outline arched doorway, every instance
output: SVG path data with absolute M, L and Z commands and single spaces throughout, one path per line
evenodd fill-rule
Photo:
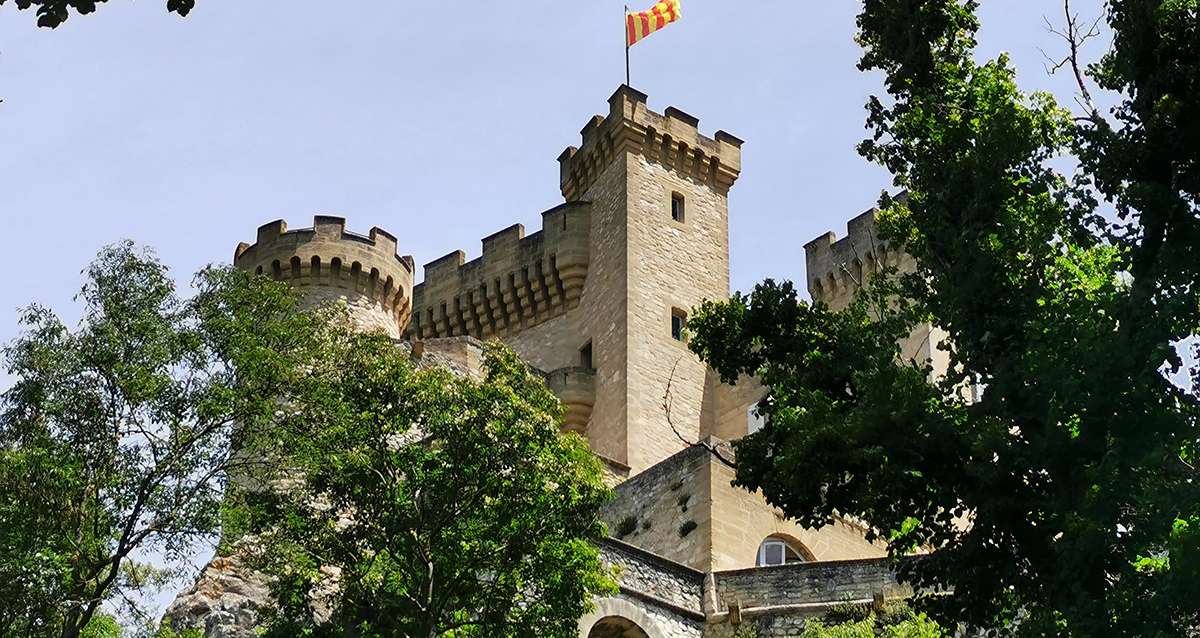
M 641 605 L 618 597 L 606 597 L 595 600 L 595 609 L 579 620 L 579 638 L 666 638 L 666 634 L 659 628 L 658 624 Z M 700 632 L 696 631 L 695 636 L 700 636 Z
M 602 619 L 593 626 L 586 638 L 649 638 L 648 634 L 633 621 L 617 616 L 610 616 Z

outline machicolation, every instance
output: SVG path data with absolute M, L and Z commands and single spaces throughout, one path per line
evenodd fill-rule
M 415 287 L 413 294 L 413 319 L 408 331 L 409 338 L 423 339 L 470 335 L 481 338 L 512 335 L 576 307 L 582 294 L 589 266 L 590 204 L 578 202 L 563 204 L 543 213 L 543 229 L 526 237 L 523 225 L 516 224 L 484 238 L 482 256 L 464 264 L 464 251 L 457 250 L 425 265 L 423 282 Z
M 239 268 L 289 282 L 305 291 L 305 301 L 316 303 L 341 299 L 356 308 L 355 317 L 398 337 L 409 321 L 413 280 L 413 263 L 411 258 L 397 255 L 397 240 L 393 235 L 377 227 L 371 229 L 368 236 L 347 232 L 343 217 L 316 216 L 312 228 L 289 230 L 282 219 L 258 227 L 256 244 L 240 243 L 235 252 L 234 265 Z
M 884 266 L 899 266 L 903 253 L 892 248 L 888 242 L 879 237 L 876 227 L 877 209 L 873 208 L 849 220 L 845 237 L 838 239 L 833 232 L 828 232 L 805 244 L 808 287 L 810 294 L 815 301 L 823 301 L 835 307 L 848 300 L 853 291 L 859 287 L 878 269 Z
M 595 115 L 581 131 L 582 142 L 580 147 L 569 147 L 559 156 L 561 192 L 567 201 L 578 201 L 611 161 L 612 157 L 628 151 L 654 158 L 659 163 L 712 187 L 721 194 L 727 193 L 740 173 L 742 140 L 724 131 L 718 131 L 712 139 L 699 133 L 698 119 L 674 107 L 668 107 L 662 115 L 649 110 L 646 94 L 624 85 L 609 99 L 610 111 L 608 117 Z

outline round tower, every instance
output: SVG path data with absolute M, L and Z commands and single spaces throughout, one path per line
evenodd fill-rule
M 312 228 L 289 230 L 282 219 L 258 227 L 256 244 L 239 243 L 233 259 L 236 267 L 291 283 L 302 291 L 305 304 L 310 306 L 330 302 L 345 302 L 355 323 L 366 329 L 381 329 L 394 338 L 401 337 L 409 321 L 414 271 L 412 258 L 397 255 L 397 238 L 380 228 L 372 228 L 367 236 L 346 232 L 344 218 L 328 216 L 316 216 Z

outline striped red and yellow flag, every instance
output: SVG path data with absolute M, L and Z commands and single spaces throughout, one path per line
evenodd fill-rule
M 665 0 L 658 2 L 651 10 L 626 14 L 627 38 L 627 46 L 631 46 L 652 33 L 663 28 L 667 25 L 680 19 L 681 15 L 680 0 Z

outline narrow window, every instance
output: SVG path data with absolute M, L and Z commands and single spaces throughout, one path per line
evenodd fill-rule
M 683 341 L 683 333 L 686 323 L 686 313 L 676 308 L 677 309 L 672 309 L 671 318 L 671 332 L 672 338 L 678 341 Z
M 747 411 L 747 420 L 748 424 L 747 429 L 747 434 L 753 434 L 762 429 L 765 424 L 765 418 L 757 412 L 757 404 L 751 404 Z
M 593 353 L 592 342 L 588 341 L 580 350 L 580 366 L 584 368 L 591 369 L 593 368 Z
M 685 203 L 684 196 L 678 193 L 673 193 L 671 201 L 671 215 L 673 220 L 681 223 L 685 221 Z

